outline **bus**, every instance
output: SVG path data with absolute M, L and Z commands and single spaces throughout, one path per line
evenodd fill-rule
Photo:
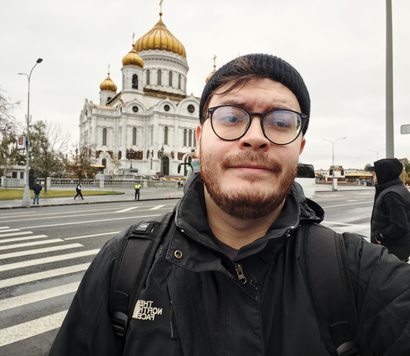
M 298 171 L 296 176 L 295 181 L 301 185 L 303 189 L 305 197 L 310 199 L 314 196 L 316 188 L 315 173 L 313 164 L 298 163 Z M 181 163 L 178 168 L 178 174 L 180 170 L 180 166 L 185 165 L 189 166 L 187 175 L 187 179 L 195 172 L 199 172 L 200 166 L 199 159 L 194 159 L 189 163 Z

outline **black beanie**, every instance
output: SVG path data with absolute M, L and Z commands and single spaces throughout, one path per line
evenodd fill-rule
M 264 54 L 248 54 L 230 61 L 213 74 L 206 84 L 201 97 L 199 115 L 200 121 L 203 116 L 204 106 L 210 96 L 217 88 L 221 86 L 220 79 L 227 76 L 232 76 L 241 77 L 241 68 L 237 65 L 243 59 L 247 60 L 248 64 L 252 69 L 256 78 L 268 78 L 281 83 L 291 90 L 297 98 L 303 114 L 310 115 L 310 98 L 309 93 L 301 75 L 287 62 L 275 56 Z M 308 121 L 303 130 L 303 134 L 307 132 Z M 247 72 L 242 75 L 247 75 Z

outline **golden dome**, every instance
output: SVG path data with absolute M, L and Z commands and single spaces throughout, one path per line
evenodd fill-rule
M 143 68 L 144 64 L 143 60 L 139 55 L 135 49 L 134 46 L 131 51 L 122 59 L 122 62 L 123 66 L 130 65 L 137 66 L 141 68 Z
M 174 37 L 162 21 L 162 13 L 160 13 L 160 19 L 156 25 L 147 33 L 143 36 L 135 43 L 134 47 L 137 52 L 148 50 L 162 50 L 172 52 L 186 58 L 186 52 L 184 47 L 179 40 Z
M 212 76 L 216 71 L 216 58 L 217 58 L 215 54 L 214 56 L 214 69 L 208 76 L 205 81 L 207 83 Z
M 108 74 L 107 80 L 106 78 L 100 85 L 100 90 L 103 91 L 108 91 L 115 92 L 117 91 L 117 87 L 114 82 L 113 82 Z

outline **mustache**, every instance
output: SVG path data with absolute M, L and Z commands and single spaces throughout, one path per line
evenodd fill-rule
M 241 152 L 237 155 L 232 155 L 227 157 L 223 159 L 222 163 L 222 167 L 226 169 L 233 166 L 239 166 L 237 165 L 252 163 L 256 165 L 260 165 L 264 166 L 268 169 L 276 173 L 282 173 L 282 166 L 276 159 L 270 158 L 265 154 L 261 152 L 244 151 L 246 152 Z

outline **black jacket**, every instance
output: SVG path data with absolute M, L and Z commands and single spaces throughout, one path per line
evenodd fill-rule
M 38 194 L 42 190 L 42 186 L 39 184 L 37 185 L 36 183 L 33 187 L 33 189 L 34 193 Z
M 317 204 L 305 200 L 300 188 L 296 183 L 287 199 L 282 212 L 265 236 L 240 249 L 237 257 L 233 261 L 218 248 L 207 222 L 202 183 L 197 175 L 177 206 L 175 219 L 166 234 L 136 306 L 127 334 L 123 354 L 121 342 L 114 336 L 107 306 L 113 266 L 119 239 L 125 237 L 121 233 L 104 246 L 86 273 L 50 353 L 54 356 L 76 355 L 125 356 L 183 355 L 187 356 L 242 355 L 324 356 L 328 354 L 322 340 L 299 266 L 300 221 L 319 222 L 323 216 L 323 211 Z M 352 234 L 345 234 L 345 242 L 359 315 L 359 333 L 357 337 L 362 356 L 378 355 L 405 356 L 410 355 L 410 266 L 389 255 L 386 249 L 369 243 Z M 239 262 L 249 283 L 243 284 L 238 280 L 235 267 Z
M 403 260 L 409 257 L 410 253 L 410 193 L 398 177 L 402 169 L 401 163 L 397 164 L 398 160 L 392 159 L 384 159 L 375 162 L 375 168 L 377 179 L 375 198 L 371 221 L 371 242 L 376 243 L 376 239 L 381 241 L 382 245 L 388 248 L 389 252 L 394 255 Z

